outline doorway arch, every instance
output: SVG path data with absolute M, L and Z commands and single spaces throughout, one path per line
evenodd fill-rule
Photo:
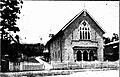
M 82 56 L 80 55 L 82 55 L 81 51 L 77 51 L 77 61 L 82 61 Z
M 91 50 L 89 54 L 89 59 L 90 61 L 94 61 L 94 51 Z
M 88 54 L 87 50 L 84 50 L 83 55 L 83 61 L 88 61 Z

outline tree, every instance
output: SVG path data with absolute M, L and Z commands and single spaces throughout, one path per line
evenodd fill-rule
M 119 40 L 119 38 L 118 34 L 114 33 L 113 32 L 113 36 L 111 41 L 113 41 L 111 42 Z
M 36 43 L 38 44 L 23 44 L 22 47 L 22 53 L 27 56 L 29 57 L 34 56 L 38 56 L 43 55 L 44 47 L 44 45 L 40 43 Z
M 1 15 L 0 13 L 0 18 L 1 26 L 0 24 L 1 38 L 1 44 L 2 42 L 1 49 L 1 59 L 5 61 L 6 60 L 5 55 L 7 54 L 8 56 L 8 51 L 10 50 L 8 50 L 10 46 L 10 42 L 13 41 L 16 43 L 20 43 L 15 40 L 14 39 L 10 34 L 9 32 L 11 31 L 15 33 L 18 31 L 20 31 L 20 29 L 16 26 L 16 22 L 18 18 L 19 19 L 21 18 L 17 15 L 21 13 L 20 10 L 22 7 L 23 1 L 21 0 L 1 0 L 0 5 L 1 6 L 0 9 Z M 1 70 L 4 69 L 3 67 Z M 19 38 L 17 37 L 16 37 L 17 39 Z M 2 63 L 1 63 L 1 64 L 5 65 Z
M 1 34 L 2 38 L 1 36 L 1 40 L 7 39 L 7 41 L 9 37 L 10 39 L 10 36 L 8 36 L 9 32 L 9 31 L 13 31 L 15 33 L 18 31 L 20 31 L 18 27 L 16 27 L 16 23 L 17 19 L 21 18 L 17 15 L 21 13 L 20 10 L 22 7 L 21 3 L 22 5 L 23 3 L 23 1 L 21 0 L 1 0 L 1 32 L 2 30 Z M 6 38 L 5 37 L 6 35 Z

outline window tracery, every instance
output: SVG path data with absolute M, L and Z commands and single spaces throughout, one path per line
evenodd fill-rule
M 83 20 L 80 24 L 80 28 L 79 26 L 80 32 L 80 39 L 83 40 L 89 40 L 90 38 L 90 27 L 87 21 Z

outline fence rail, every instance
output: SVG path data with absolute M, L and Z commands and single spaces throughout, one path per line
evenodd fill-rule
M 119 61 L 111 62 L 103 62 L 96 61 L 92 62 L 61 62 L 63 63 L 59 62 L 52 63 L 53 69 L 93 69 L 102 68 L 100 69 L 104 68 L 113 69 L 118 69 L 119 67 Z M 45 69 L 45 68 L 44 64 L 36 63 L 20 62 L 22 63 L 13 64 L 15 63 L 9 63 L 9 70 L 12 71 L 22 71 L 27 70 L 25 71 L 30 70 L 41 70 Z
M 120 68 L 119 67 L 119 62 L 118 61 L 114 62 L 103 62 L 95 61 L 93 62 L 76 62 L 78 63 L 74 62 L 70 62 L 58 63 L 53 63 L 52 66 L 53 64 L 53 69 L 75 69 L 79 68 L 88 69 L 103 68 L 116 69 Z
M 9 66 L 9 70 L 12 71 L 21 71 L 34 70 L 41 70 L 45 69 L 45 68 L 44 64 L 36 63 L 31 63 L 25 62 L 15 63 L 11 63 L 10 61 Z

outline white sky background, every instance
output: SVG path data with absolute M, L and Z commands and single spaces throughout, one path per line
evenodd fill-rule
M 111 37 L 113 33 L 115 33 L 119 34 L 119 2 L 117 1 L 82 1 L 24 1 L 22 10 L 20 11 L 22 12 L 20 16 L 22 17 L 18 20 L 17 25 L 20 28 L 20 32 L 18 32 L 21 38 L 21 43 L 41 43 L 40 38 L 42 38 L 42 43 L 46 43 L 49 39 L 49 37 L 48 37 L 50 33 L 54 33 L 55 34 L 66 24 L 76 15 L 84 9 L 84 5 L 85 3 L 85 8 L 95 19 L 106 32 L 105 36 L 107 37 Z M 25 38 L 26 36 L 26 40 Z

